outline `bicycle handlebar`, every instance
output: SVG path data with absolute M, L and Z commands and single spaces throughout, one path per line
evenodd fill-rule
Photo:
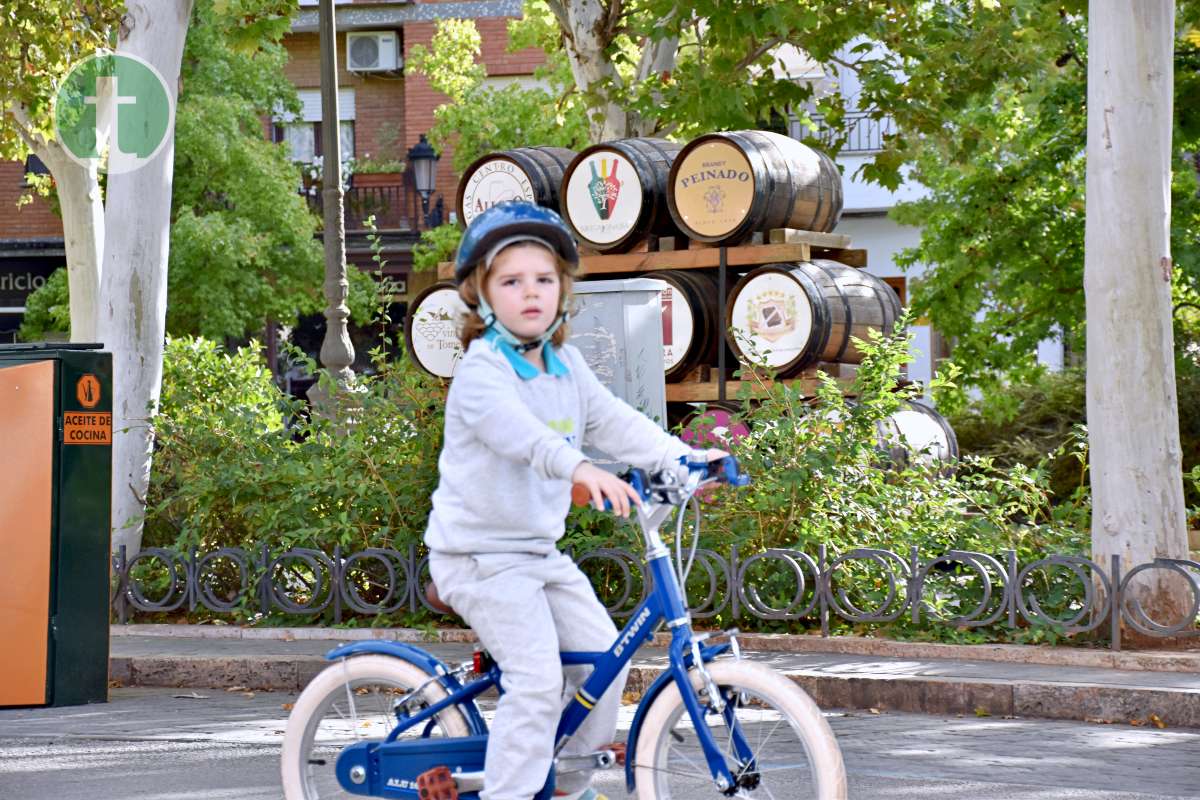
M 713 461 L 691 461 L 687 456 L 681 457 L 680 463 L 687 468 L 689 474 L 703 473 L 702 481 L 713 481 L 739 487 L 747 486 L 750 482 L 750 477 L 740 470 L 737 459 L 732 455 Z M 671 484 L 663 479 L 664 471 L 651 475 L 639 468 L 633 468 L 621 477 L 632 486 L 644 502 L 650 500 L 653 490 L 666 486 L 678 488 L 677 484 Z M 574 483 L 571 489 L 571 500 L 573 505 L 584 506 L 591 504 L 591 492 L 584 484 Z M 604 508 L 607 512 L 612 510 L 611 503 L 606 498 Z

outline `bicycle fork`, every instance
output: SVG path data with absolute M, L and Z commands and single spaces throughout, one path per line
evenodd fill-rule
M 657 592 L 661 593 L 665 614 L 672 638 L 669 648 L 671 672 L 702 748 L 711 775 L 717 788 L 724 792 L 736 787 L 737 779 L 731 771 L 706 721 L 705 708 L 692 687 L 689 666 L 696 669 L 702 680 L 701 692 L 709 706 L 724 719 L 739 763 L 743 765 L 739 772 L 752 768 L 753 753 L 740 728 L 733 708 L 726 702 L 708 672 L 704 663 L 729 647 L 739 659 L 741 654 L 736 641 L 736 630 L 730 633 L 730 645 L 704 649 L 700 646 L 711 634 L 695 635 L 692 630 L 690 616 L 684 605 L 677 577 L 672 569 L 668 551 L 664 548 L 648 553 L 648 567 L 654 579 Z

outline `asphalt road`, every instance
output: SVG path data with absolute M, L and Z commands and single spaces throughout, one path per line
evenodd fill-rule
M 59 709 L 0 710 L 0 800 L 279 800 L 278 747 L 291 695 L 208 690 L 118 689 L 109 704 Z M 851 797 L 862 800 L 932 800 L 985 797 L 1000 800 L 1135 800 L 1200 796 L 1200 731 L 1023 719 L 951 718 L 895 713 L 831 713 L 830 722 L 841 744 L 850 775 Z M 605 773 L 596 784 L 613 799 L 626 796 L 618 773 Z

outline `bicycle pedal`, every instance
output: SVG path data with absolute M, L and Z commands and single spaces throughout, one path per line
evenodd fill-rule
M 419 800 L 459 800 L 459 793 L 453 776 L 448 767 L 444 766 L 439 766 L 420 774 L 416 779 Z
M 622 742 L 618 743 L 613 743 L 606 745 L 600 749 L 605 750 L 609 750 L 613 752 L 615 756 L 617 765 L 624 765 L 626 762 L 626 743 Z

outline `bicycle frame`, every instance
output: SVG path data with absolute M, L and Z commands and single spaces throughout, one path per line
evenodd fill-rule
M 670 669 L 643 698 L 630 736 L 626 769 L 630 789 L 633 785 L 632 758 L 641 718 L 661 687 L 673 680 L 680 688 L 684 705 L 691 718 L 716 786 L 724 790 L 736 782 L 705 721 L 704 709 L 691 687 L 689 669 L 696 665 L 703 672 L 703 664 L 730 647 L 729 643 L 704 648 L 693 634 L 679 581 L 658 529 L 675 506 L 651 500 L 648 490 L 637 514 L 646 541 L 646 566 L 654 586 L 635 610 L 611 647 L 604 652 L 561 652 L 563 666 L 590 665 L 594 668 L 562 713 L 556 732 L 556 756 L 579 728 L 596 703 L 638 651 L 664 620 L 672 636 L 669 648 Z M 433 766 L 426 758 L 445 751 L 447 740 L 422 739 L 396 742 L 401 733 L 426 724 L 425 737 L 437 714 L 454 705 L 472 706 L 474 699 L 494 686 L 500 687 L 501 669 L 494 665 L 481 677 L 462 686 L 441 668 L 431 674 L 449 691 L 446 697 L 400 720 L 383 743 L 365 741 L 345 748 L 338 759 L 337 775 L 346 791 L 381 796 L 409 797 L 388 790 L 410 791 L 410 778 L 386 775 L 386 770 L 367 770 L 379 779 L 368 784 L 350 782 L 349 771 L 355 764 L 365 768 L 374 753 L 376 765 L 414 757 Z M 746 742 L 732 713 L 723 713 L 740 758 L 748 762 L 753 758 L 752 748 Z M 481 768 L 485 738 L 475 724 L 471 724 L 473 745 L 481 752 L 463 769 Z M 720 711 L 727 711 L 707 674 L 703 673 L 709 700 Z M 335 651 L 341 656 L 352 654 L 353 645 Z M 407 775 L 415 777 L 418 772 L 406 768 Z

